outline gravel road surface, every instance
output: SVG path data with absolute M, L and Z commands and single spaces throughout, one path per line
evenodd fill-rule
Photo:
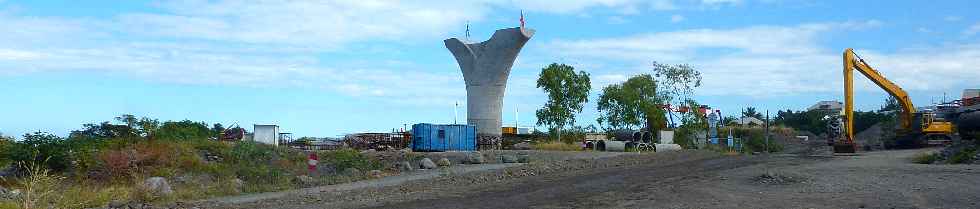
M 199 205 L 205 208 L 980 208 L 980 168 L 976 165 L 923 165 L 910 163 L 909 159 L 913 154 L 932 150 L 903 150 L 861 153 L 857 156 L 803 155 L 729 156 L 703 151 L 623 155 L 604 158 L 563 160 L 540 162 L 494 170 L 457 174 L 446 174 L 435 178 L 409 181 L 396 185 L 387 185 L 339 192 L 321 191 L 283 196 L 252 202 L 245 201 L 232 204 L 223 202 L 206 202 Z

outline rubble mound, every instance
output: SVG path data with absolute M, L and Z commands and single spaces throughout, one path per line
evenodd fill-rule
M 775 173 L 768 173 L 757 176 L 753 178 L 753 182 L 758 184 L 769 185 L 786 185 L 805 182 L 806 178 L 792 175 L 781 174 Z

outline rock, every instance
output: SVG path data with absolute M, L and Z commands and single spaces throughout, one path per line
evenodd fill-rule
M 231 185 L 232 183 L 233 188 L 236 193 L 240 193 L 244 192 L 245 182 L 242 180 L 238 178 L 236 178 L 231 180 Z
M 6 196 L 10 199 L 16 199 L 20 198 L 20 196 L 22 192 L 20 189 L 15 189 L 10 191 L 9 191 Z
M 521 142 L 513 145 L 513 149 L 518 150 L 528 150 L 532 149 L 532 147 L 530 143 L 528 142 Z
M 369 170 L 369 175 L 373 178 L 382 178 L 383 176 L 381 171 L 379 170 L 371 170 L 370 172 Z
M 332 164 L 323 163 L 321 162 L 316 166 L 316 170 L 317 174 L 322 175 L 336 174 L 338 171 L 336 166 Z
M 502 155 L 501 157 L 501 161 L 504 163 L 517 163 L 518 161 L 517 157 L 513 155 Z
M 427 158 L 423 158 L 420 163 L 420 168 L 423 169 L 433 169 L 437 168 L 437 166 L 431 159 Z
M 314 178 L 306 175 L 301 175 L 296 177 L 296 181 L 304 185 L 312 185 L 316 183 Z
M 360 170 L 356 168 L 351 167 L 349 168 L 344 169 L 343 174 L 350 176 L 354 176 L 361 175 L 361 171 Z
M 151 209 L 156 208 L 152 205 L 147 203 L 139 203 L 133 202 L 126 206 L 130 209 Z
M 479 151 L 475 151 L 467 154 L 466 158 L 466 162 L 472 164 L 481 164 L 485 163 L 485 160 L 482 154 L 483 153 L 477 152 Z
M 397 162 L 396 166 L 398 170 L 403 172 L 407 171 L 411 171 L 414 170 L 414 166 L 413 166 L 407 161 L 403 161 L 398 163 Z
M 112 209 L 118 209 L 126 207 L 126 202 L 118 200 L 113 200 L 108 203 L 107 208 Z
M 441 158 L 441 159 L 437 161 L 437 165 L 441 167 L 447 167 L 451 165 L 451 161 L 447 158 Z
M 0 199 L 5 199 L 7 195 L 10 191 L 7 189 L 1 186 L 0 187 Z
M 145 190 L 151 194 L 159 196 L 165 196 L 173 194 L 173 191 L 171 187 L 166 178 L 162 177 L 152 177 L 145 180 L 142 185 Z

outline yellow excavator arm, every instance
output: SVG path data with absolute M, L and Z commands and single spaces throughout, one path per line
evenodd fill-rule
M 852 71 L 856 70 L 862 74 L 897 100 L 902 109 L 900 116 L 900 125 L 903 130 L 912 130 L 912 121 L 916 111 L 906 91 L 905 91 L 897 85 L 888 80 L 877 71 L 868 65 L 865 61 L 855 54 L 851 48 L 847 48 L 843 54 L 843 58 L 844 68 L 843 72 L 844 76 L 844 92 L 845 100 L 844 105 L 845 123 L 844 127 L 845 131 L 844 136 L 846 143 L 853 145 L 853 139 L 854 135 L 853 124 L 854 120 L 853 115 L 853 76 Z

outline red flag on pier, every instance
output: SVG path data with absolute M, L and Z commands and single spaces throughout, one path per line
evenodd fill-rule
M 525 19 L 523 10 L 521 10 L 520 21 L 520 26 L 522 30 L 525 26 Z

